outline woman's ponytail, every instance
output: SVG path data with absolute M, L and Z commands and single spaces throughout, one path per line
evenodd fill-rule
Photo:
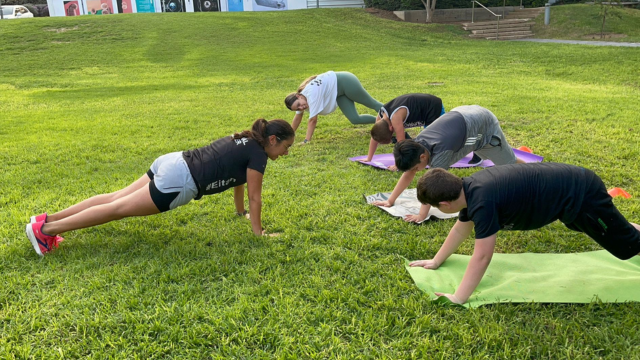
M 251 130 L 246 130 L 240 133 L 235 133 L 233 136 L 234 139 L 239 139 L 245 137 L 255 139 L 264 149 L 269 145 L 269 136 L 275 135 L 278 143 L 284 140 L 287 140 L 296 135 L 290 124 L 284 120 L 278 119 L 268 121 L 264 119 L 257 119 L 253 124 Z
M 297 91 L 297 93 L 301 93 L 307 85 L 307 84 L 313 80 L 317 77 L 317 75 L 313 75 L 303 81 L 300 85 Z

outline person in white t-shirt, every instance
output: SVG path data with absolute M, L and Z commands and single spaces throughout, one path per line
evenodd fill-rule
M 339 72 L 329 71 L 322 74 L 309 77 L 299 87 L 297 91 L 288 95 L 285 99 L 285 104 L 289 110 L 297 111 L 292 123 L 294 131 L 299 127 L 305 110 L 309 110 L 309 119 L 304 143 L 310 142 L 317 123 L 317 116 L 331 114 L 338 106 L 352 124 L 368 124 L 375 123 L 375 116 L 366 114 L 358 114 L 355 105 L 355 101 L 378 112 L 383 104 L 369 95 L 356 76 L 348 72 Z

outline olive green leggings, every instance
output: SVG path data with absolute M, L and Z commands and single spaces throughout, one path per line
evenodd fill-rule
M 337 104 L 343 113 L 352 124 L 364 124 L 375 123 L 375 116 L 366 114 L 362 115 L 358 114 L 354 101 L 378 112 L 383 104 L 371 97 L 366 91 L 356 76 L 348 72 L 336 72 L 337 82 Z

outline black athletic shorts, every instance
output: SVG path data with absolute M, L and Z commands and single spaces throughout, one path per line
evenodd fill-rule
M 640 232 L 626 220 L 624 216 L 617 210 L 601 179 L 591 171 L 587 170 L 587 179 L 591 174 L 592 178 L 590 184 L 586 186 L 585 197 L 579 214 L 573 222 L 564 224 L 570 229 L 587 234 L 604 248 L 619 259 L 626 260 L 632 258 L 640 253 Z

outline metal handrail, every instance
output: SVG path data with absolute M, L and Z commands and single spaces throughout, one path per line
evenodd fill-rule
M 499 24 L 501 15 L 496 14 L 492 11 L 477 1 L 476 0 L 472 0 L 472 23 L 474 23 L 474 19 L 475 5 L 476 3 L 486 10 L 490 13 L 498 18 L 497 22 L 496 35 L 496 40 L 498 40 L 499 34 Z

